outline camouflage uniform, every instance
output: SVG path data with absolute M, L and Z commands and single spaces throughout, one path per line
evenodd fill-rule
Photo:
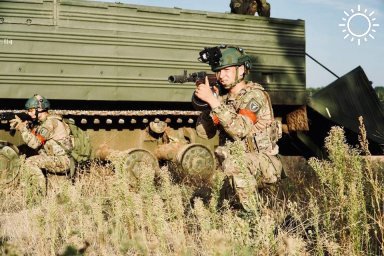
M 258 0 L 260 1 L 252 0 L 231 0 L 230 6 L 231 10 L 231 13 L 240 14 L 251 15 L 255 15 L 256 11 L 257 12 L 259 16 L 270 17 L 270 4 L 265 1 L 267 0 Z
M 197 131 L 200 136 L 207 138 L 215 134 L 216 129 L 219 129 L 220 145 L 225 145 L 226 141 L 240 141 L 245 151 L 245 170 L 241 170 L 228 156 L 228 154 L 223 147 L 218 147 L 216 153 L 222 161 L 221 165 L 224 172 L 230 181 L 231 188 L 235 193 L 243 207 L 247 209 L 249 194 L 255 193 L 256 189 L 275 182 L 280 178 L 282 167 L 280 160 L 277 156 L 278 152 L 278 146 L 276 143 L 281 134 L 281 129 L 278 121 L 274 120 L 272 107 L 268 95 L 260 85 L 248 82 L 245 88 L 240 91 L 237 95 L 231 97 L 228 94 L 220 97 L 221 106 L 215 108 L 210 112 L 205 112 L 198 118 Z M 255 115 L 258 120 L 252 120 Z
M 30 129 L 25 126 L 20 130 L 24 142 L 30 147 L 37 150 L 39 154 L 26 159 L 25 166 L 25 170 L 30 177 L 36 180 L 40 188 L 45 188 L 46 180 L 41 168 L 54 173 L 65 173 L 69 170 L 71 162 L 70 160 L 69 153 L 72 149 L 73 145 L 68 125 L 63 122 L 61 116 L 52 115 L 48 115 L 47 118 L 32 129 Z

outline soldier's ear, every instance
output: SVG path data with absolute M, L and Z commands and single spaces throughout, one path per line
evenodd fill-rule
M 240 74 L 243 76 L 247 75 L 246 74 L 246 70 L 244 65 L 240 65 L 242 66 L 239 66 L 238 73 L 239 71 L 239 75 Z

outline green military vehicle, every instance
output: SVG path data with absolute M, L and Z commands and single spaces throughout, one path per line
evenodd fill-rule
M 50 100 L 53 111 L 73 120 L 90 135 L 94 157 L 103 158 L 112 150 L 124 151 L 130 157 L 127 166 L 133 166 L 141 159 L 165 160 L 175 162 L 182 172 L 202 174 L 214 168 L 213 148 L 217 145 L 217 138 L 203 140 L 197 136 L 194 128 L 199 112 L 192 107 L 191 98 L 195 85 L 191 83 L 178 84 L 167 81 L 170 76 L 188 74 L 201 71 L 209 72 L 208 66 L 197 61 L 198 54 L 203 48 L 223 44 L 242 46 L 253 59 L 253 67 L 247 79 L 260 82 L 270 94 L 276 116 L 282 121 L 285 134 L 281 142 L 281 154 L 301 154 L 302 144 L 311 149 L 313 143 L 304 135 L 310 128 L 308 121 L 305 62 L 305 22 L 301 20 L 292 20 L 171 8 L 154 7 L 116 3 L 64 0 L 8 0 L 0 2 L 0 112 L 22 112 L 26 99 L 35 94 L 43 95 Z M 0 155 L 0 169 L 6 170 L 11 167 L 15 153 L 22 148 L 22 141 L 18 134 L 9 130 L 8 120 L 4 117 L 0 124 L 0 142 L 9 151 Z

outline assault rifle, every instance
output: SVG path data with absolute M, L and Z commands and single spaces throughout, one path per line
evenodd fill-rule
M 214 89 L 215 86 L 218 87 L 218 83 L 217 78 L 215 74 L 209 74 L 203 71 L 196 72 L 188 74 L 187 70 L 184 70 L 184 74 L 182 75 L 172 75 L 168 77 L 168 81 L 171 83 L 180 83 L 182 84 L 188 82 L 193 82 L 197 85 L 204 83 L 205 83 L 205 77 L 208 77 L 208 79 L 212 92 L 212 93 L 216 95 L 216 93 Z M 193 93 L 192 98 L 192 103 L 195 109 L 198 110 L 205 110 L 209 108 L 208 104 L 205 102 L 201 100 Z
M 0 121 L 9 121 L 16 118 L 17 115 L 22 121 L 34 122 L 33 121 L 32 117 L 28 114 L 24 112 L 14 112 L 11 111 L 7 112 L 0 112 Z
M 5 121 L 9 121 L 16 118 L 17 115 L 23 122 L 26 121 L 28 122 L 28 127 L 30 128 L 34 126 L 35 121 L 30 115 L 25 112 L 11 112 L 13 111 L 5 112 L 1 112 L 0 110 L 0 122 Z M 11 133 L 12 137 L 14 135 L 16 130 L 15 129 L 11 127 Z

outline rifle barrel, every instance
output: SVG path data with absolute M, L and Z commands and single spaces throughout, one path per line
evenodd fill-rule
M 168 81 L 171 83 L 183 83 L 188 81 L 187 77 L 183 75 L 172 75 L 168 77 Z

